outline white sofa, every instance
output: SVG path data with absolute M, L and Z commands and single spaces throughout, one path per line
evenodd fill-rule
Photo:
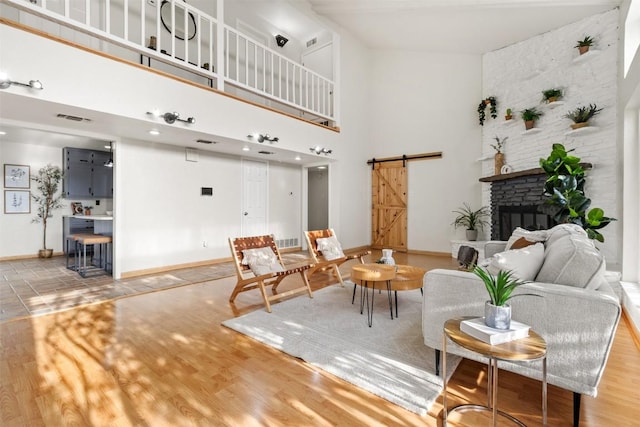
M 604 371 L 621 313 L 621 307 L 618 297 L 606 279 L 604 259 L 580 227 L 563 224 L 546 231 L 527 234 L 526 230 L 517 230 L 525 239 L 542 241 L 544 245 L 542 264 L 533 281 L 520 286 L 514 293 L 533 293 L 542 297 L 524 296 L 510 300 L 513 319 L 528 324 L 547 341 L 548 383 L 574 392 L 574 426 L 578 426 L 581 394 L 596 397 L 598 385 Z M 435 350 L 436 362 L 438 366 L 442 346 L 444 321 L 457 316 L 482 316 L 488 295 L 483 283 L 474 273 L 439 269 L 430 271 L 424 276 L 423 333 L 425 344 Z M 499 368 L 541 380 L 542 362 L 517 363 L 499 362 Z M 447 346 L 448 352 L 486 363 L 483 358 L 450 342 Z M 505 258 L 522 250 L 503 252 L 496 256 Z M 508 243 L 512 243 L 519 237 L 515 231 Z

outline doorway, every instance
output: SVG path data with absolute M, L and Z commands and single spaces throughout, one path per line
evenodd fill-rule
M 242 236 L 252 236 L 263 235 L 267 233 L 267 220 L 268 164 L 265 162 L 243 159 L 242 162 L 242 211 L 241 230 Z
M 329 198 L 329 169 L 328 165 L 319 165 L 307 169 L 307 226 L 307 230 L 320 230 L 329 228 L 329 208 L 328 204 Z

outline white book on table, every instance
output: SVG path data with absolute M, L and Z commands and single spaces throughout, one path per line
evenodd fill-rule
M 460 330 L 465 333 L 471 336 L 489 344 L 495 345 L 527 337 L 529 336 L 529 332 L 530 326 L 513 320 L 511 319 L 510 328 L 505 330 L 493 328 L 485 325 L 483 317 L 464 320 L 460 323 Z

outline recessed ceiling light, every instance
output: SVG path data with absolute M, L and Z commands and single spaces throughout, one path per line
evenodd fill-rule
M 295 159 L 296 161 L 300 161 L 301 159 L 301 157 L 300 156 L 296 156 Z
M 250 148 L 246 146 L 242 148 L 242 151 L 250 151 Z
M 149 131 L 149 134 L 156 136 L 160 134 L 159 130 L 153 129 Z
M 322 170 L 326 169 L 326 166 L 318 166 L 317 169 Z
M 0 131 L 0 135 L 6 135 L 6 132 L 4 131 Z

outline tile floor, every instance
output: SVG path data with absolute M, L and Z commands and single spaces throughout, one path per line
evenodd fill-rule
M 0 262 L 0 322 L 24 317 L 50 313 L 75 306 L 128 296 L 217 279 L 235 274 L 234 265 L 230 262 L 179 270 L 115 281 L 110 275 L 83 278 L 76 272 L 66 268 L 64 255 L 48 259 L 31 259 Z M 304 261 L 307 253 L 296 252 L 282 255 L 284 263 Z

